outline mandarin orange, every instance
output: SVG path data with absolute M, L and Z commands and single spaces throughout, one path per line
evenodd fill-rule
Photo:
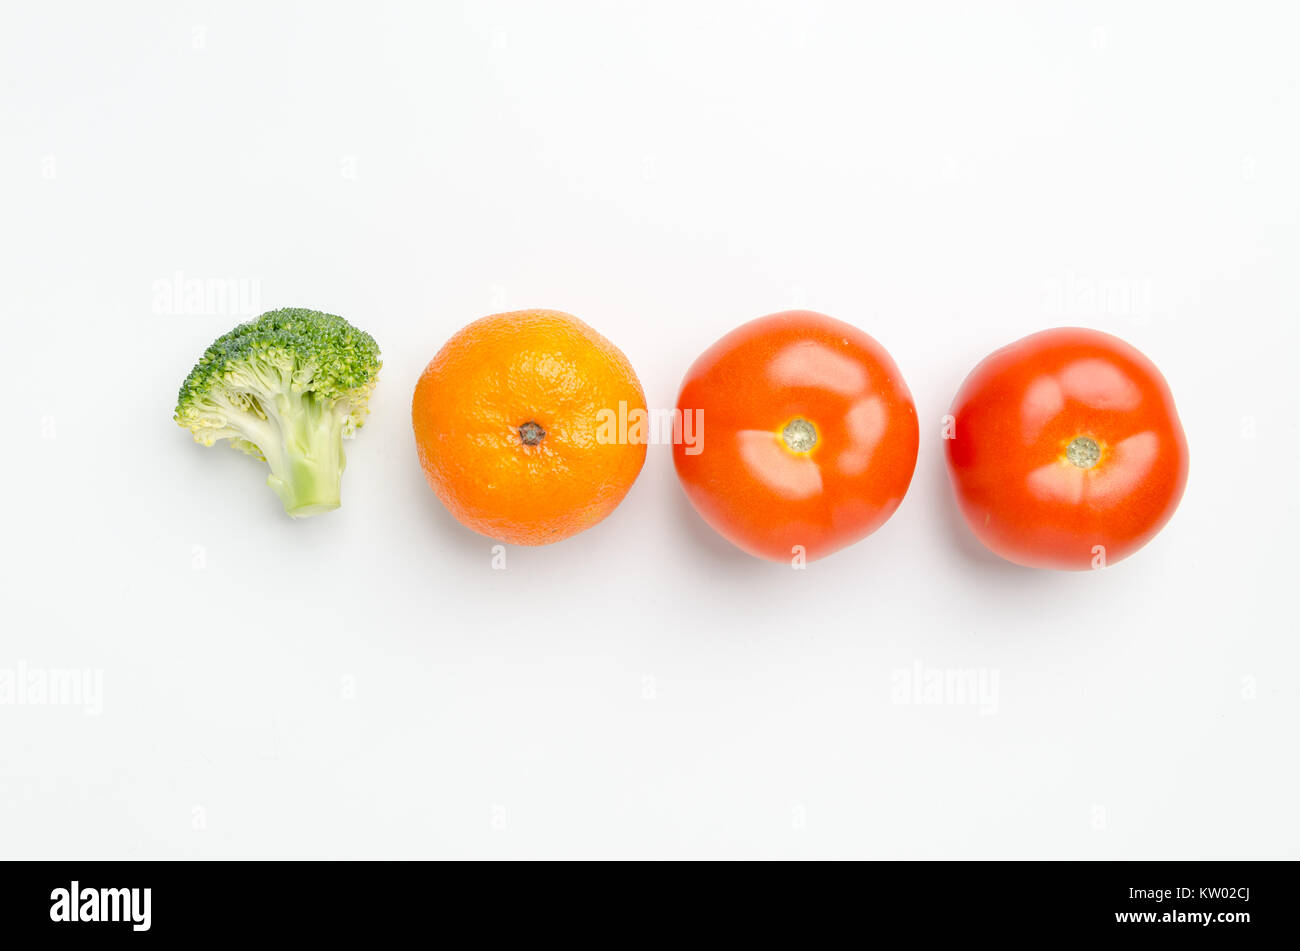
M 472 323 L 453 336 L 426 367 L 414 391 L 412 417 L 419 458 L 429 484 L 450 512 L 466 526 L 489 537 L 517 545 L 542 545 L 562 540 L 601 521 L 622 501 L 641 470 L 647 452 L 644 439 L 625 439 L 627 427 L 609 424 L 635 411 L 646 414 L 644 392 L 628 360 L 612 343 L 577 318 L 554 310 L 525 310 L 488 316 Z

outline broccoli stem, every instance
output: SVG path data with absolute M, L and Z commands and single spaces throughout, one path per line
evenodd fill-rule
M 312 395 L 289 392 L 276 395 L 274 405 L 264 404 L 268 417 L 279 429 L 279 446 L 261 447 L 270 469 L 267 483 L 279 496 L 287 513 L 294 518 L 308 517 L 338 508 L 340 504 L 340 485 L 345 459 L 342 443 L 342 419 L 332 405 L 324 405 Z

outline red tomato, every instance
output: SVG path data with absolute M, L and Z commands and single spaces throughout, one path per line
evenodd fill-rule
M 1029 567 L 1081 570 L 1113 564 L 1144 546 L 1168 521 L 1182 497 L 1188 473 L 1188 448 L 1170 391 L 1159 371 L 1142 353 L 1118 338 L 1088 329 L 1060 328 L 1033 334 L 991 354 L 973 370 L 957 394 L 945 438 L 951 480 L 964 517 L 981 542 L 1001 557 Z
M 687 424 L 697 419 L 704 439 L 695 447 L 686 440 L 674 440 L 674 462 L 685 492 L 698 513 L 725 538 L 752 555 L 777 560 L 821 558 L 870 534 L 888 519 L 906 494 L 915 466 L 919 441 L 916 411 L 911 395 L 890 355 L 872 338 L 849 324 L 809 311 L 789 311 L 754 320 L 728 333 L 697 359 L 686 375 L 677 405 Z

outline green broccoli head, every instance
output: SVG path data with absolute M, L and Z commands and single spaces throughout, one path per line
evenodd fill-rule
M 175 416 L 176 423 L 191 431 L 196 441 L 208 447 L 225 438 L 235 448 L 264 460 L 270 468 L 268 484 L 276 491 L 290 517 L 307 517 L 337 508 L 340 503 L 340 478 L 346 462 L 341 440 L 352 437 L 363 422 L 382 361 L 375 340 L 340 317 L 306 309 L 290 308 L 270 312 L 239 326 L 212 343 L 181 386 Z

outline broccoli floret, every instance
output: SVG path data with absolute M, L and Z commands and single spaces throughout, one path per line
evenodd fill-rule
M 279 495 L 290 517 L 307 517 L 335 509 L 340 505 L 340 478 L 346 463 L 342 442 L 362 426 L 381 363 L 376 340 L 337 316 L 296 308 L 273 311 L 241 325 L 214 341 L 181 386 L 174 419 L 206 447 L 226 438 L 234 448 L 264 460 L 271 469 L 267 484 Z

